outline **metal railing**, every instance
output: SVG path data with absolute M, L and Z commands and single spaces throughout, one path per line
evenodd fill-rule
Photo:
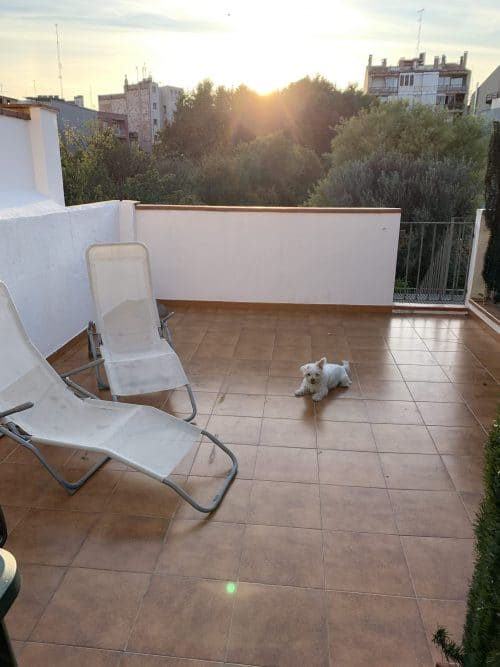
M 400 230 L 394 292 L 394 302 L 437 304 L 444 303 L 464 304 L 465 300 L 471 255 L 474 230 L 474 222 L 453 221 L 451 222 L 423 222 L 401 223 Z

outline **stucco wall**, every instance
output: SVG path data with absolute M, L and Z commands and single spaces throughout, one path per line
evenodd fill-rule
M 340 209 L 330 210 L 293 209 L 279 212 L 271 209 L 222 209 L 139 207 L 136 211 L 136 239 L 149 247 L 154 285 L 157 298 L 188 300 L 314 304 L 392 305 L 400 216 L 399 210 L 372 210 L 368 212 L 344 212 Z
M 119 238 L 118 202 L 106 202 L 82 206 L 70 207 L 55 213 L 0 220 L 0 280 L 6 283 L 14 299 L 24 325 L 31 339 L 44 355 L 48 355 L 55 351 L 84 329 L 92 313 L 85 258 L 86 248 L 93 243 L 118 242 Z

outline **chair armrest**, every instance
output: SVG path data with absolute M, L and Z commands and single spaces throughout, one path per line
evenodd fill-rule
M 103 358 L 98 359 L 93 361 L 71 370 L 63 373 L 59 374 L 62 379 L 64 379 L 89 369 L 97 366 L 105 362 Z
M 35 405 L 34 404 L 33 402 L 26 402 L 22 404 L 21 404 L 2 412 L 0 412 L 0 419 L 1 419 L 12 414 L 14 414 L 31 408 Z

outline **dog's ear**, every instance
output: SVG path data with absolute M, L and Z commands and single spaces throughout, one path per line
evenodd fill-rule
M 322 357 L 317 363 L 318 367 L 322 369 L 327 361 L 326 357 Z
M 305 375 L 307 371 L 308 365 L 309 364 L 306 364 L 300 367 L 300 372 L 301 370 L 302 375 Z

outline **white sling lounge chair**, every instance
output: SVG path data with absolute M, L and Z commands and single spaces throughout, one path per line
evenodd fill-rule
M 95 360 L 102 355 L 113 401 L 119 396 L 136 395 L 172 389 L 185 386 L 191 401 L 192 413 L 185 421 L 190 421 L 196 416 L 196 402 L 190 385 L 178 356 L 169 344 L 165 320 L 161 324 L 153 294 L 148 252 L 146 247 L 139 243 L 91 245 L 87 251 L 87 260 L 89 279 L 94 305 L 95 323 L 90 322 L 88 327 L 89 345 Z M 106 388 L 97 367 L 96 371 L 99 388 Z
M 153 407 L 100 400 L 71 380 L 69 376 L 102 363 L 102 358 L 59 376 L 34 346 L 27 335 L 5 284 L 0 281 L 0 434 L 6 435 L 33 452 L 54 478 L 70 493 L 74 493 L 111 457 L 168 485 L 199 511 L 208 513 L 216 509 L 237 473 L 237 461 L 232 452 L 210 433 Z M 210 505 L 204 507 L 168 477 L 185 455 L 198 444 L 203 434 L 231 458 L 232 467 Z M 76 482 L 67 482 L 44 457 L 37 446 L 43 444 L 74 448 L 101 453 L 104 457 Z

